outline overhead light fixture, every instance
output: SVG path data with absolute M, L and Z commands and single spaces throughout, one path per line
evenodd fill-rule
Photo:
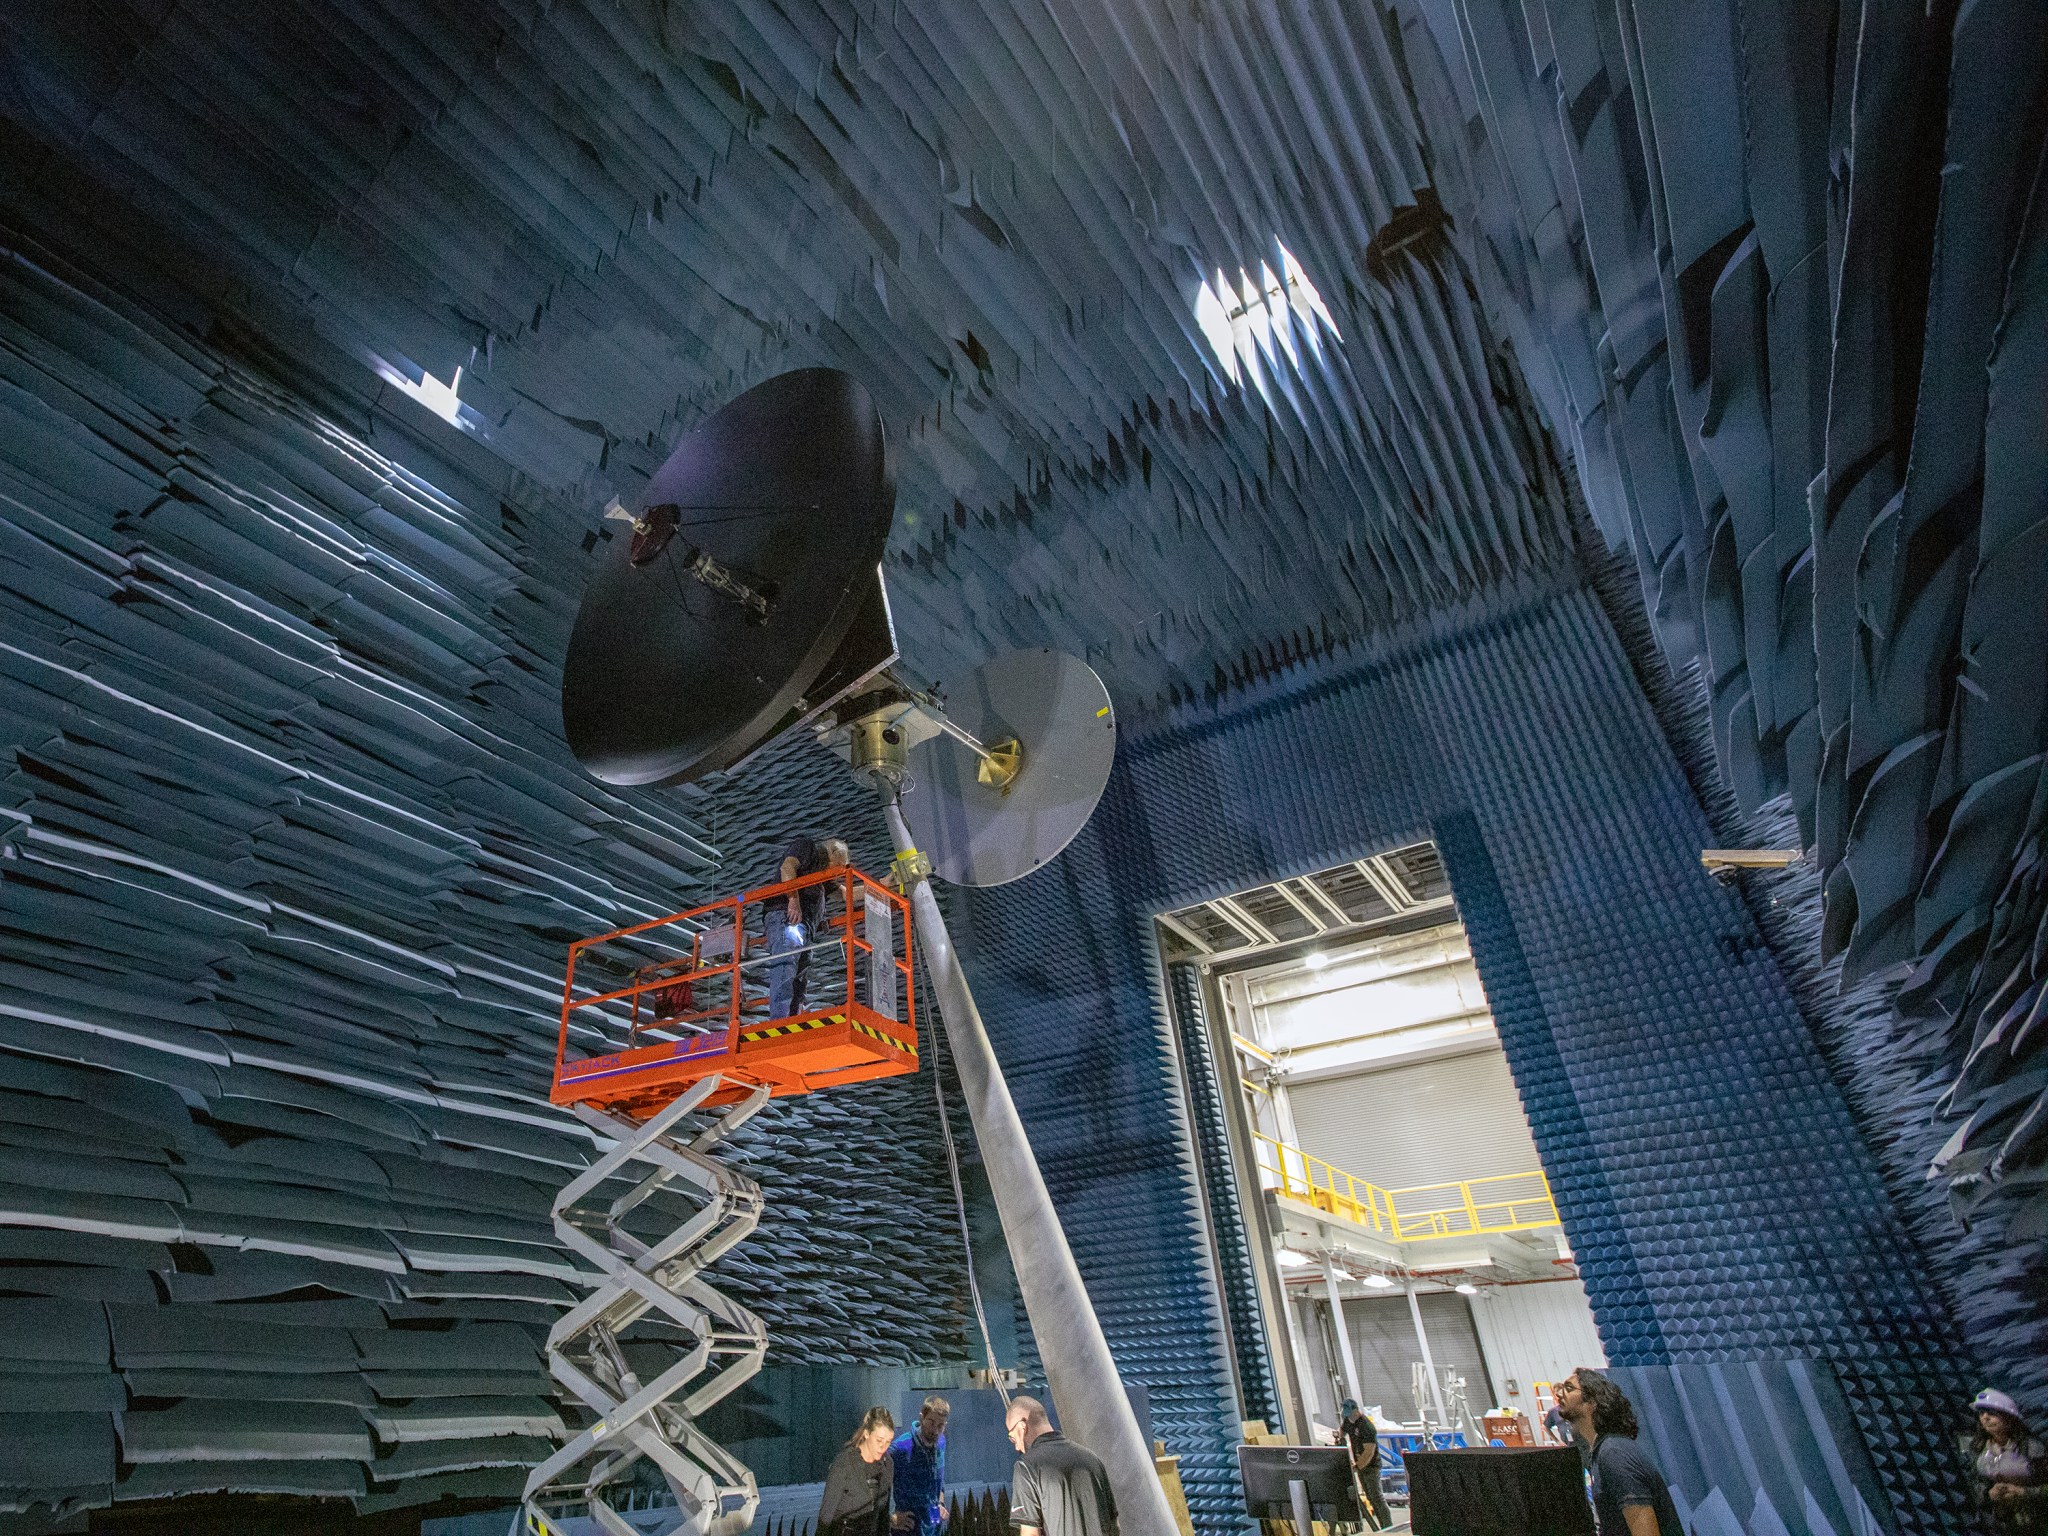
M 423 369 L 419 381 L 413 381 L 387 365 L 380 365 L 378 370 L 392 384 L 449 423 L 459 425 L 461 405 L 458 392 L 463 369 L 458 366 L 449 382 L 445 384 Z
M 1467 1282 L 1458 1284 L 1455 1288 L 1456 1292 L 1463 1295 L 1470 1296 L 1478 1294 L 1478 1287 Z
M 1317 1261 L 1310 1256 L 1288 1248 L 1282 1248 L 1276 1251 L 1276 1261 L 1282 1269 L 1296 1269 L 1314 1266 Z
M 1714 880 L 1724 885 L 1734 883 L 1747 873 L 1755 871 L 1774 871 L 1786 869 L 1799 862 L 1802 856 L 1798 849 L 1705 849 L 1700 856 L 1701 864 Z
M 1277 238 L 1272 245 L 1281 265 L 1277 275 L 1270 262 L 1261 262 L 1256 273 L 1241 267 L 1233 279 L 1220 267 L 1200 284 L 1194 303 L 1197 322 L 1231 382 L 1240 382 L 1247 363 L 1262 393 L 1266 393 L 1265 360 L 1283 357 L 1298 370 L 1303 366 L 1297 335 L 1319 354 L 1324 331 L 1341 343 L 1341 334 L 1330 311 L 1299 262 Z
M 1382 1274 L 1374 1273 L 1365 1276 L 1362 1283 L 1368 1287 L 1376 1289 L 1389 1289 L 1394 1287 L 1395 1282 L 1390 1278 Z
M 1329 955 L 1319 950 L 1309 952 L 1304 958 L 1304 965 L 1311 970 L 1319 970 L 1325 967 L 1329 962 Z
M 1802 855 L 1799 849 L 1705 849 L 1700 856 L 1702 865 L 1712 873 L 1725 869 L 1782 869 L 1800 861 Z

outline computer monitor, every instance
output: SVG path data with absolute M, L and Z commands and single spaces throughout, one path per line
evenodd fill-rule
M 1329 1521 L 1362 1521 L 1364 1517 L 1348 1448 L 1331 1446 L 1244 1446 L 1239 1447 L 1238 1454 L 1248 1513 L 1255 1517 L 1290 1521 L 1295 1517 L 1290 1483 L 1303 1482 L 1312 1516 Z

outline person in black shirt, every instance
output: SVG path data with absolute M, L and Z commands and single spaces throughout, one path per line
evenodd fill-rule
M 827 1476 L 815 1525 L 816 1536 L 888 1536 L 891 1525 L 894 1463 L 888 1452 L 895 1430 L 893 1416 L 882 1406 L 868 1409 L 856 1431 L 832 1463 Z
M 1043 1403 L 1021 1394 L 1010 1399 L 1005 1416 L 1005 1430 L 1020 1456 L 1013 1473 L 1010 1525 L 1016 1536 L 1119 1536 L 1117 1508 L 1105 1465 L 1092 1451 L 1066 1440 L 1053 1428 Z
M 1652 1460 L 1636 1443 L 1638 1425 L 1629 1400 L 1614 1383 L 1597 1372 L 1581 1367 L 1556 1386 L 1556 1403 L 1561 1416 L 1572 1425 L 1588 1470 L 1598 1536 L 1686 1536 L 1667 1485 Z
M 1381 1488 L 1379 1451 L 1375 1426 L 1370 1416 L 1362 1411 L 1355 1400 L 1347 1398 L 1341 1404 L 1340 1431 L 1350 1451 L 1352 1468 L 1358 1480 L 1362 1494 L 1371 1509 L 1377 1529 L 1386 1529 L 1391 1523 L 1391 1516 Z
M 764 903 L 764 926 L 768 952 L 769 1018 L 786 1018 L 803 1011 L 809 959 L 808 947 L 819 930 L 823 915 L 826 884 L 820 883 Z M 846 866 L 850 859 L 847 843 L 835 837 L 816 839 L 801 834 L 792 840 L 779 862 L 775 883 Z

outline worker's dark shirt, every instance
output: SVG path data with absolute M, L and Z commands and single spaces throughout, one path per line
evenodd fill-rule
M 1347 1417 L 1341 1421 L 1341 1429 L 1350 1450 L 1354 1465 L 1369 1464 L 1377 1452 L 1376 1428 L 1369 1416 L 1361 1412 Z
M 815 874 L 828 868 L 825 852 L 819 843 L 809 836 L 800 834 L 794 838 L 776 862 L 772 883 L 779 883 L 783 877 L 781 872 L 783 863 L 794 858 L 797 876 Z M 826 885 L 821 883 L 796 892 L 800 899 L 803 923 L 814 930 L 822 917 Z M 787 896 L 771 900 L 767 905 L 766 920 L 770 924 L 787 922 Z M 813 932 L 808 938 L 815 940 Z
M 816 1536 L 888 1536 L 891 1521 L 894 1462 L 886 1452 L 876 1463 L 863 1460 L 855 1446 L 849 1444 L 839 1453 L 829 1469 L 816 1522 Z
M 1047 1431 L 1035 1440 L 1014 1468 L 1010 1519 L 1012 1527 L 1035 1526 L 1049 1536 L 1118 1536 L 1117 1509 L 1103 1462 L 1089 1450 L 1067 1441 L 1055 1431 Z
M 1589 1453 L 1583 1451 L 1591 1480 L 1590 1490 L 1595 1511 L 1598 1536 L 1630 1536 L 1624 1508 L 1647 1506 L 1655 1511 L 1660 1536 L 1687 1536 L 1665 1482 L 1652 1461 L 1631 1437 L 1601 1434 Z

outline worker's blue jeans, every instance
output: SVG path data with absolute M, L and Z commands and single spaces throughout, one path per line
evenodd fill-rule
M 769 1018 L 783 1018 L 800 1011 L 803 1003 L 809 955 L 802 952 L 808 940 L 808 930 L 804 923 L 792 923 L 770 916 L 766 933 L 770 958 L 766 968 L 769 988 Z

